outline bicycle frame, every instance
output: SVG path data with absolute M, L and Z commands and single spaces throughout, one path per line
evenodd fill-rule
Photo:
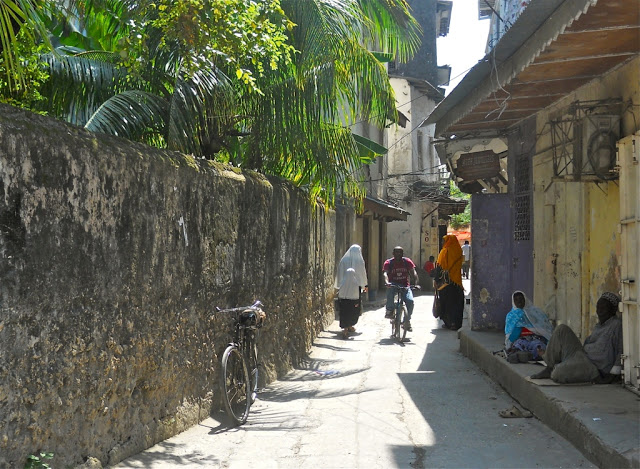
M 251 397 L 251 403 L 253 403 L 257 397 L 258 385 L 258 379 L 259 375 L 258 368 L 259 365 L 257 357 L 257 339 L 259 334 L 259 330 L 246 327 L 238 322 L 236 325 L 236 329 L 233 342 L 229 344 L 238 348 L 241 352 L 249 368 Z
M 391 321 L 392 327 L 392 333 L 391 337 L 403 342 L 406 337 L 407 331 L 405 327 L 405 322 L 407 318 L 407 310 L 402 293 L 411 287 L 395 284 L 391 284 L 390 288 L 394 289 L 395 304 L 394 311 L 394 316 Z
M 254 305 L 247 307 L 235 308 L 224 310 L 217 308 L 217 312 L 228 312 L 236 314 L 234 338 L 227 346 L 222 356 L 221 363 L 221 387 L 223 403 L 228 414 L 236 423 L 241 425 L 246 422 L 250 407 L 257 397 L 259 375 L 258 370 L 256 339 L 265 315 L 261 308 L 262 304 L 258 300 Z

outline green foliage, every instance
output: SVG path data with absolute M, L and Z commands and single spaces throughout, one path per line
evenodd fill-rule
M 24 43 L 34 44 L 37 36 L 43 37 L 45 44 L 50 45 L 46 39 L 45 29 L 40 19 L 42 15 L 48 10 L 49 3 L 43 0 L 0 0 L 0 59 L 2 63 L 2 71 L 0 75 L 2 80 L 2 88 L 8 91 L 0 90 L 5 95 L 16 93 L 23 94 L 28 87 L 28 83 L 23 66 Z M 28 28 L 22 28 L 25 24 Z
M 352 134 L 349 126 L 363 121 L 382 128 L 397 119 L 394 94 L 382 61 L 406 61 L 420 46 L 420 28 L 403 0 L 58 0 L 46 3 L 52 8 L 39 11 L 33 29 L 24 32 L 40 40 L 29 43 L 55 46 L 55 52 L 40 56 L 46 75 L 29 77 L 21 71 L 15 76 L 28 77 L 30 85 L 18 89 L 41 93 L 24 104 L 93 131 L 111 134 L 193 155 L 196 161 L 215 160 L 282 177 L 309 190 L 309 194 L 332 205 L 337 195 L 362 197 L 365 189 L 356 177 L 359 169 L 387 150 Z M 34 51 L 20 53 L 20 63 L 31 63 Z M 28 25 L 32 15 L 24 15 L 21 21 Z
M 130 34 L 124 41 L 124 51 L 129 55 L 125 65 L 131 69 L 136 69 L 148 59 L 157 54 L 169 53 L 175 57 L 181 72 L 190 77 L 203 66 L 212 64 L 230 71 L 235 77 L 254 91 L 260 91 L 255 78 L 263 75 L 266 67 L 276 70 L 280 64 L 289 63 L 295 51 L 287 42 L 287 33 L 295 26 L 286 16 L 280 5 L 280 0 L 159 0 L 136 2 L 137 16 L 147 19 L 143 21 L 134 21 Z M 154 53 L 149 50 L 151 43 L 158 49 Z M 154 38 L 155 34 L 160 38 L 157 42 Z
M 48 460 L 53 459 L 54 453 L 48 452 L 44 453 L 39 453 L 39 456 L 32 455 L 28 456 L 25 464 L 24 469 L 50 469 L 50 465 L 44 462 L 44 460 Z
M 458 199 L 467 200 L 468 202 L 463 212 L 459 214 L 453 215 L 451 217 L 450 223 L 451 227 L 457 230 L 463 228 L 469 227 L 471 223 L 471 199 L 470 195 L 465 193 L 461 192 L 457 186 L 451 180 L 450 185 L 450 193 L 452 197 Z
M 41 88 L 48 78 L 48 73 L 40 66 L 40 56 L 47 48 L 41 44 L 37 45 L 32 39 L 33 29 L 28 25 L 22 27 L 17 35 L 14 45 L 14 51 L 21 60 L 21 65 L 19 69 L 11 66 L 4 53 L 0 58 L 0 102 L 28 109 L 34 109 L 38 108 L 38 103 L 46 99 L 41 93 Z

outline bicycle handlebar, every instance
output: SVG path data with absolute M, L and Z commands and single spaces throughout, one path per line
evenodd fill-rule
M 413 290 L 420 290 L 421 288 L 421 286 L 416 284 L 417 285 L 412 285 L 406 286 L 408 285 L 402 285 L 394 283 L 391 283 L 384 285 L 388 288 L 399 288 L 405 289 L 410 288 Z
M 263 306 L 262 302 L 260 300 L 256 300 L 254 304 L 249 306 L 238 307 L 225 309 L 222 309 L 218 307 L 215 308 L 216 312 L 221 313 L 237 313 L 242 312 L 248 310 L 257 310 L 262 308 Z

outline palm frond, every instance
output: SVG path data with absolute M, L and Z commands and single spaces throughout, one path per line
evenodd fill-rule
M 167 140 L 169 148 L 200 156 L 213 158 L 213 153 L 225 145 L 225 134 L 234 128 L 237 118 L 237 107 L 235 103 L 235 92 L 228 77 L 218 69 L 212 67 L 199 69 L 190 78 L 177 80 L 176 85 L 169 101 L 169 109 L 167 127 Z
M 50 45 L 46 39 L 47 35 L 40 14 L 42 12 L 48 11 L 50 7 L 49 3 L 41 0 L 0 0 L 0 47 L 2 50 L 2 60 L 4 65 L 6 82 L 10 92 L 15 91 L 17 87 L 25 87 L 22 66 L 16 54 L 17 33 L 24 24 L 28 23 L 32 26 L 34 31 L 44 39 L 46 44 Z M 35 37 L 30 38 L 35 41 Z
M 103 52 L 95 52 L 76 56 L 63 56 L 51 54 L 46 54 L 42 58 L 47 68 L 50 78 L 46 85 L 44 91 L 50 98 L 45 110 L 76 125 L 84 125 L 88 119 L 103 102 L 124 89 L 126 72 L 115 65 L 117 61 L 115 54 Z
M 135 90 L 128 90 L 106 100 L 90 118 L 84 127 L 90 131 L 104 133 L 123 137 L 131 140 L 152 143 L 160 137 L 163 138 L 163 133 L 167 117 L 168 103 L 162 98 L 147 92 Z
M 407 62 L 418 49 L 421 43 L 422 31 L 419 24 L 411 14 L 410 7 L 405 0 L 359 0 L 362 9 L 370 21 L 371 28 L 367 32 L 367 44 L 370 48 L 384 52 L 391 52 L 395 54 L 397 62 Z
M 132 18 L 141 19 L 136 16 L 142 2 L 138 1 L 122 0 L 59 0 L 54 2 L 56 7 L 49 16 L 49 28 L 60 44 L 85 50 L 100 50 L 114 52 L 118 50 L 118 44 L 121 38 L 125 38 L 129 33 L 129 25 Z

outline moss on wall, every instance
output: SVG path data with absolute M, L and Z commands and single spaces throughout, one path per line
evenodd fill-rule
M 231 317 L 214 314 L 215 306 L 230 307 L 262 300 L 268 315 L 260 346 L 268 381 L 283 373 L 304 356 L 316 334 L 334 317 L 331 301 L 334 266 L 335 225 L 333 212 L 311 206 L 304 194 L 284 182 L 217 164 L 199 165 L 190 157 L 84 131 L 57 121 L 6 106 L 0 106 L 0 467 L 22 467 L 27 456 L 42 451 L 54 452 L 53 468 L 79 464 L 92 455 L 105 465 L 114 463 L 198 422 L 218 407 L 218 357 L 231 336 Z

